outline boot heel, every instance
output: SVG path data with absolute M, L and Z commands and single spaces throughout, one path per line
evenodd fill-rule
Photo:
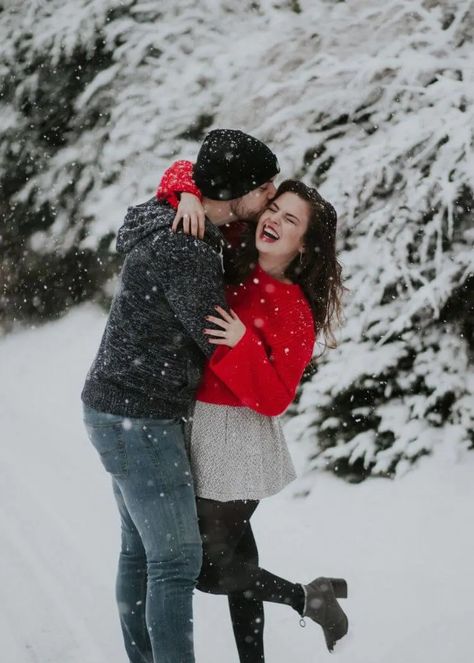
M 329 578 L 336 598 L 347 598 L 348 594 L 347 582 L 343 579 L 339 578 Z
M 342 578 L 319 577 L 307 585 L 303 585 L 303 589 L 305 594 L 305 603 L 302 618 L 308 617 L 318 624 L 322 627 L 328 650 L 333 651 L 335 643 L 340 639 L 345 636 L 348 630 L 348 620 L 346 615 L 338 603 L 337 598 L 347 598 L 347 582 Z

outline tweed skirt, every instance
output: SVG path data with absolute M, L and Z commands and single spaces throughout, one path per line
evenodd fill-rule
M 210 404 L 196 401 L 190 427 L 187 435 L 188 449 L 197 496 L 218 501 L 247 500 L 259 500 L 277 493 L 297 477 L 282 429 L 279 417 L 270 417 L 262 415 L 248 408 Z

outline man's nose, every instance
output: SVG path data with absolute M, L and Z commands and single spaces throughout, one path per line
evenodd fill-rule
M 270 182 L 267 188 L 267 200 L 269 200 L 274 197 L 274 196 L 276 192 L 276 188 L 273 182 Z

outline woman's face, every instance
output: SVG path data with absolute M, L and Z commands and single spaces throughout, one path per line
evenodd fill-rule
M 269 206 L 261 215 L 258 222 L 256 232 L 256 246 L 259 253 L 281 259 L 289 265 L 303 248 L 303 239 L 309 223 L 310 213 L 308 203 L 292 192 L 285 192 L 272 202 Z

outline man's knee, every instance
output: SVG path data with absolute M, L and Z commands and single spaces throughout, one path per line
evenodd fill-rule
M 188 544 L 184 546 L 182 551 L 183 565 L 189 577 L 196 581 L 201 571 L 203 556 L 202 545 L 200 542 L 193 544 Z
M 195 583 L 200 573 L 202 562 L 202 547 L 200 543 L 189 543 L 178 547 L 174 547 L 169 550 L 169 554 L 165 555 L 161 552 L 154 554 L 151 552 L 147 554 L 147 565 L 149 575 L 165 580 L 171 578 L 178 578 Z

